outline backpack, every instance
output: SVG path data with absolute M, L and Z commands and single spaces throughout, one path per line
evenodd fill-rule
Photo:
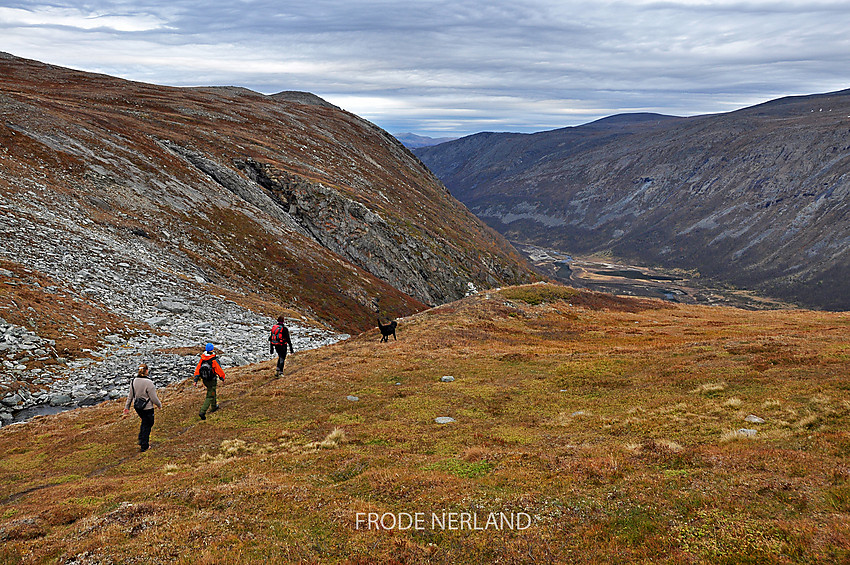
M 214 357 L 201 361 L 198 376 L 204 381 L 215 381 L 215 374 L 213 370 L 212 362 Z
M 134 383 L 135 379 L 133 379 L 131 386 L 133 393 L 134 399 L 133 406 L 136 411 L 140 412 L 144 410 L 147 404 L 147 398 L 137 397 L 134 388 Z
M 273 345 L 282 345 L 288 342 L 287 341 L 284 336 L 284 326 L 279 324 L 272 327 L 270 340 Z

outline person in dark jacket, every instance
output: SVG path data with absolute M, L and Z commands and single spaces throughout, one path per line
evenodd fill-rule
M 130 389 L 123 413 L 124 418 L 129 413 L 129 409 L 132 404 L 141 420 L 138 441 L 141 453 L 148 450 L 150 434 L 154 423 L 154 405 L 162 410 L 163 406 L 158 398 L 155 385 L 149 377 L 149 367 L 145 364 L 141 364 L 138 369 L 136 377 L 132 379 Z M 140 401 L 136 407 L 136 399 Z
M 216 411 L 218 407 L 216 395 L 217 380 L 225 381 L 225 374 L 218 362 L 214 350 L 214 345 L 208 342 L 196 367 L 194 374 L 194 386 L 198 387 L 198 381 L 201 380 L 206 388 L 207 392 L 204 402 L 199 412 L 199 417 L 205 421 L 208 410 L 211 413 Z
M 270 354 L 277 352 L 278 358 L 275 376 L 279 377 L 283 371 L 285 359 L 287 355 L 287 345 L 290 353 L 294 353 L 289 330 L 285 325 L 285 320 L 283 315 L 278 317 L 277 322 L 272 328 L 269 338 L 270 346 Z

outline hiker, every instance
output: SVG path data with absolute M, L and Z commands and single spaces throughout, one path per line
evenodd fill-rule
M 154 424 L 154 405 L 162 410 L 163 406 L 156 393 L 156 386 L 149 377 L 149 368 L 147 364 L 142 364 L 138 367 L 137 376 L 131 380 L 131 386 L 123 412 L 123 417 L 127 416 L 131 404 L 141 419 L 138 441 L 141 453 L 149 449 L 149 440 L 151 431 Z
M 216 397 L 216 393 L 217 379 L 225 380 L 225 374 L 218 362 L 214 350 L 214 345 L 211 343 L 207 343 L 196 368 L 194 374 L 194 386 L 198 387 L 198 379 L 202 381 L 207 390 L 205 400 L 199 412 L 199 416 L 201 420 L 205 420 L 207 412 L 215 412 L 218 408 Z
M 294 354 L 294 352 L 290 335 L 288 328 L 284 324 L 285 320 L 283 315 L 278 317 L 277 322 L 272 328 L 269 338 L 270 346 L 270 354 L 277 352 L 278 358 L 275 376 L 279 377 L 283 371 L 285 359 L 287 355 L 287 344 L 290 352 Z

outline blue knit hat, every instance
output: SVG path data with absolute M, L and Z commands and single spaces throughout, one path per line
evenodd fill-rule
M 207 352 L 209 352 L 213 351 L 214 347 L 215 346 L 211 343 L 207 343 L 205 348 Z

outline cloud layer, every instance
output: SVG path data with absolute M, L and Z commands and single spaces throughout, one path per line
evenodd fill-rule
M 840 1 L 688 0 L 511 0 L 313 0 L 307 3 L 275 0 L 121 0 L 57 1 L 25 0 L 0 5 L 0 50 L 50 63 L 142 81 L 179 86 L 238 85 L 266 93 L 288 90 L 308 90 L 389 130 L 438 136 L 470 134 L 479 131 L 535 131 L 579 124 L 619 112 L 646 111 L 683 115 L 726 111 L 785 95 L 815 93 L 850 88 L 850 11 Z

